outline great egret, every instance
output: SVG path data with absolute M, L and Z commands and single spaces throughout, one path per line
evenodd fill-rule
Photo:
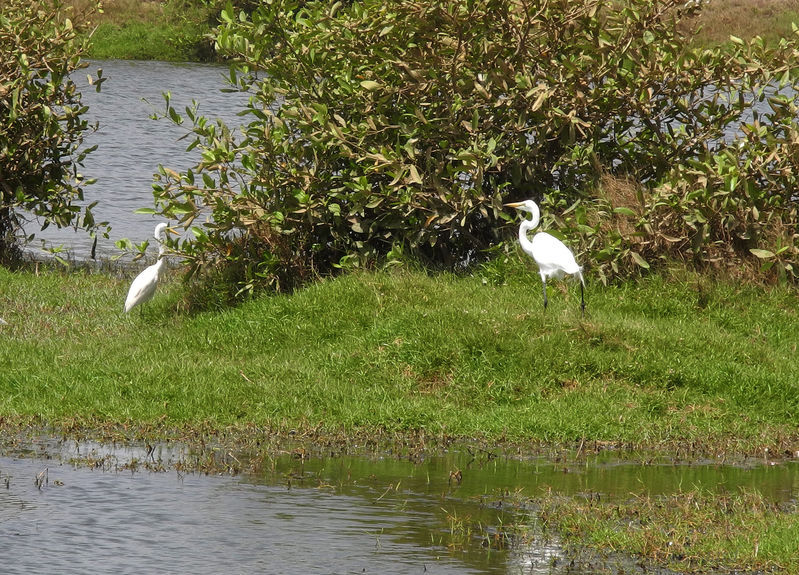
M 584 291 L 584 280 L 581 267 L 577 263 L 571 250 L 560 240 L 545 232 L 537 232 L 531 241 L 527 236 L 527 232 L 537 227 L 540 220 L 540 211 L 536 203 L 530 199 L 520 202 L 509 203 L 504 205 L 532 214 L 532 218 L 523 220 L 519 229 L 519 241 L 524 252 L 533 258 L 538 266 L 543 285 L 543 300 L 545 310 L 548 304 L 546 289 L 546 282 L 548 277 L 561 278 L 567 274 L 577 276 L 580 281 L 581 303 L 581 311 L 583 315 L 585 310 Z
M 144 270 L 135 278 L 130 287 L 125 303 L 124 309 L 125 313 L 129 312 L 135 306 L 149 301 L 154 295 L 160 276 L 164 261 L 166 233 L 167 230 L 173 233 L 177 233 L 170 229 L 166 223 L 159 223 L 155 228 L 153 235 L 159 243 L 159 252 L 157 262 Z

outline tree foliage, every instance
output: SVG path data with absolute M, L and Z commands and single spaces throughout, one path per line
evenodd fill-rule
M 603 277 L 643 267 L 665 253 L 709 261 L 719 255 L 709 248 L 723 241 L 760 256 L 778 253 L 755 228 L 779 217 L 792 253 L 795 218 L 792 169 L 795 162 L 792 97 L 778 92 L 794 78 L 795 41 L 783 41 L 776 50 L 740 42 L 710 50 L 691 48 L 679 31 L 682 20 L 702 5 L 675 0 L 364 0 L 350 2 L 271 0 L 246 13 L 225 9 L 216 37 L 218 50 L 232 59 L 231 84 L 251 94 L 241 135 L 186 109 L 203 160 L 195 168 L 179 174 L 164 167 L 154 191 L 159 211 L 192 227 L 195 236 L 179 247 L 196 271 L 223 266 L 246 288 L 267 284 L 286 288 L 342 265 L 375 262 L 399 249 L 436 266 L 455 267 L 477 261 L 513 228 L 502 203 L 532 196 L 545 204 L 545 222 L 580 244 Z M 607 181 L 635 182 L 622 203 L 606 194 Z M 167 103 L 167 115 L 180 124 L 185 117 Z M 766 103 L 769 111 L 752 113 L 753 105 Z
M 91 129 L 83 116 L 87 108 L 81 104 L 81 96 L 69 74 L 82 67 L 80 56 L 85 47 L 84 40 L 79 40 L 71 21 L 63 15 L 61 4 L 56 0 L 6 0 L 0 4 L 0 262 L 11 260 L 18 251 L 18 232 L 22 217 L 32 215 L 42 218 L 44 228 L 50 225 L 83 227 L 93 231 L 97 229 L 90 206 L 83 208 L 77 204 L 83 199 L 83 185 L 88 183 L 79 172 L 82 161 L 92 149 L 80 149 L 84 134 Z

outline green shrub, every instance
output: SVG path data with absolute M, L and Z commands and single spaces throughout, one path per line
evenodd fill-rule
M 69 74 L 83 66 L 80 57 L 86 45 L 78 39 L 71 21 L 61 13 L 62 7 L 59 2 L 48 0 L 8 0 L 0 4 L 0 262 L 13 260 L 18 253 L 17 235 L 22 212 L 31 213 L 43 219 L 43 227 L 50 225 L 82 227 L 93 232 L 99 228 L 92 215 L 92 205 L 83 208 L 76 204 L 83 199 L 83 186 L 90 183 L 79 172 L 81 164 L 92 148 L 81 148 L 84 134 L 91 128 L 83 116 L 87 109 L 81 102 L 81 96 Z
M 437 267 L 456 268 L 482 259 L 492 245 L 510 236 L 512 215 L 502 210 L 504 201 L 532 197 L 544 201 L 547 225 L 580 242 L 604 278 L 646 267 L 665 251 L 704 260 L 716 256 L 700 246 L 728 239 L 720 230 L 731 220 L 709 214 L 732 207 L 767 220 L 772 217 L 762 206 L 783 209 L 794 201 L 788 177 L 776 176 L 794 161 L 788 149 L 774 161 L 775 146 L 788 146 L 790 101 L 773 106 L 774 114 L 747 131 L 753 147 L 741 147 L 727 135 L 755 100 L 764 98 L 784 71 L 786 84 L 796 72 L 789 65 L 795 42 L 784 41 L 778 50 L 741 43 L 711 50 L 692 49 L 678 31 L 679 22 L 702 4 L 668 0 L 522 2 L 518 0 L 364 0 L 352 2 L 278 0 L 258 5 L 248 14 L 225 9 L 216 38 L 218 50 L 234 61 L 230 82 L 251 94 L 242 136 L 187 109 L 202 162 L 182 175 L 164 168 L 155 192 L 158 211 L 192 225 L 196 236 L 180 247 L 195 271 L 227 266 L 245 290 L 264 285 L 287 288 L 343 266 L 371 264 L 400 246 L 401 251 Z M 730 186 L 715 159 L 731 155 L 739 162 L 752 161 L 730 190 L 735 203 L 714 207 L 711 181 Z M 636 205 L 614 205 L 601 190 L 606 178 L 637 183 Z M 690 213 L 708 219 L 713 232 L 700 234 L 697 247 Z M 766 256 L 763 234 L 738 254 Z M 179 124 L 185 118 L 167 102 L 166 115 Z M 759 192 L 740 198 L 738 184 Z M 796 223 L 789 217 L 781 219 L 788 231 Z

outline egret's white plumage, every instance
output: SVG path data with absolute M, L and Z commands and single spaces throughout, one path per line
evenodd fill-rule
M 547 307 L 546 281 L 549 276 L 558 279 L 568 275 L 576 275 L 580 281 L 581 301 L 581 310 L 584 314 L 585 305 L 584 296 L 584 279 L 582 273 L 582 268 L 578 265 L 572 252 L 562 241 L 545 232 L 537 232 L 531 241 L 526 234 L 538 226 L 540 219 L 540 211 L 536 203 L 530 199 L 522 202 L 509 203 L 504 205 L 533 214 L 530 220 L 524 219 L 519 228 L 519 241 L 524 252 L 534 259 L 538 266 L 543 285 L 544 308 Z
M 150 300 L 154 295 L 161 273 L 164 261 L 163 256 L 165 252 L 165 247 L 166 231 L 169 226 L 165 223 L 160 223 L 155 227 L 154 236 L 159 243 L 159 250 L 158 259 L 155 264 L 151 265 L 141 272 L 134 280 L 131 285 L 125 302 L 124 311 L 127 313 L 134 307 Z

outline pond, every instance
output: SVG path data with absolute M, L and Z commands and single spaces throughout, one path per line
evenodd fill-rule
M 613 454 L 523 460 L 466 448 L 436 455 L 373 453 L 369 455 L 307 454 L 301 449 L 276 450 L 253 463 L 224 450 L 194 450 L 175 444 L 154 449 L 49 440 L 0 456 L 0 551 L 5 573 L 53 572 L 62 573 L 110 572 L 119 573 L 401 573 L 560 574 L 583 575 L 596 572 L 592 563 L 572 564 L 554 536 L 535 530 L 536 516 L 518 502 L 550 490 L 564 494 L 590 493 L 623 499 L 633 493 L 664 494 L 698 486 L 729 490 L 756 486 L 765 496 L 780 502 L 794 500 L 799 492 L 799 469 L 796 464 L 740 466 L 619 459 Z M 224 458 L 243 473 L 198 473 L 197 461 L 208 457 Z M 639 572 L 633 563 L 627 563 L 624 572 Z M 533 528 L 521 532 L 513 526 L 519 524 Z

